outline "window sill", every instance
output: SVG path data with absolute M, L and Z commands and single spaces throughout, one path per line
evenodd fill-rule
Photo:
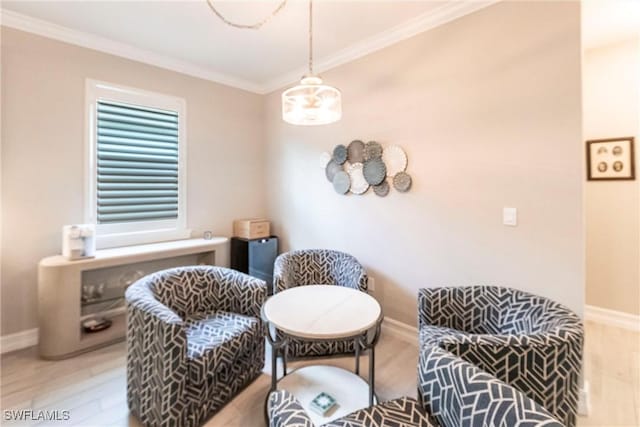
M 96 236 L 96 248 L 99 249 L 113 248 L 152 243 L 157 243 L 167 241 L 187 239 L 191 237 L 191 229 L 165 229 L 160 230 L 120 233 L 114 234 L 105 234 Z

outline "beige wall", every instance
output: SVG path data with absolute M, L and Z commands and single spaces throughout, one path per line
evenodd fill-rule
M 268 95 L 265 108 L 268 154 L 269 216 L 274 220 L 276 233 L 283 237 L 284 248 L 328 247 L 348 251 L 360 259 L 376 279 L 376 296 L 382 301 L 386 316 L 414 324 L 416 317 L 416 292 L 419 287 L 484 283 L 508 285 L 551 297 L 582 313 L 584 300 L 583 161 L 581 127 L 580 12 L 578 2 L 503 2 L 327 72 L 323 78 L 343 90 L 343 121 L 324 127 L 295 127 L 283 123 L 280 117 L 280 91 Z M 353 139 L 376 140 L 384 144 L 400 144 L 407 152 L 414 185 L 408 194 L 391 191 L 389 197 L 337 195 L 318 166 L 320 153 Z M 519 208 L 519 224 L 516 228 L 501 225 L 503 206 Z
M 584 253 L 582 194 L 583 171 L 581 126 L 579 8 L 576 2 L 501 3 L 327 72 L 323 77 L 343 90 L 344 120 L 334 125 L 312 128 L 287 126 L 280 119 L 279 92 L 263 97 L 124 59 L 12 30 L 2 28 L 2 335 L 36 327 L 36 265 L 39 258 L 59 252 L 60 225 L 83 221 L 83 127 L 84 81 L 86 77 L 184 97 L 188 108 L 188 222 L 197 234 L 206 229 L 228 236 L 233 217 L 267 214 L 274 220 L 274 231 L 282 236 L 283 248 L 330 247 L 354 253 L 376 279 L 376 297 L 382 301 L 387 316 L 410 323 L 415 322 L 415 295 L 419 287 L 471 283 L 489 283 L 513 286 L 552 297 L 581 313 L 584 299 Z M 370 193 L 361 197 L 336 195 L 318 165 L 319 153 L 356 138 L 404 146 L 415 185 L 409 193 L 379 198 Z M 519 227 L 505 227 L 500 223 L 504 205 L 519 208 Z
M 188 225 L 198 236 L 205 230 L 212 230 L 219 235 L 230 235 L 232 220 L 238 217 L 264 215 L 263 182 L 264 169 L 262 100 L 261 96 L 132 61 L 2 27 L 2 249 L 2 335 L 37 327 L 36 266 L 40 258 L 60 252 L 60 231 L 63 224 L 83 222 L 84 136 L 84 113 L 85 79 L 90 78 L 183 97 L 187 103 L 188 166 Z
M 586 302 L 591 305 L 633 314 L 640 314 L 640 179 L 633 181 L 592 181 L 587 183 L 585 197 L 587 233 L 586 245 L 587 251 L 587 279 Z M 640 42 L 637 38 L 586 51 L 584 57 L 583 91 L 584 101 L 584 139 L 595 139 L 630 136 L 636 136 L 636 176 L 640 167 L 638 152 L 640 129 Z

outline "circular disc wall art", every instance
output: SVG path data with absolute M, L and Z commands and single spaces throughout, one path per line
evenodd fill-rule
M 350 179 L 349 174 L 343 171 L 338 171 L 335 175 L 332 182 L 335 191 L 339 194 L 345 194 L 349 191 L 350 185 Z
M 406 154 L 402 148 L 396 145 L 394 145 L 385 148 L 383 152 L 382 159 L 387 168 L 386 172 L 388 176 L 395 176 L 397 173 L 405 171 L 407 166 L 407 158 Z
M 367 160 L 364 164 L 363 169 L 364 177 L 370 185 L 377 185 L 381 183 L 385 178 L 387 173 L 385 164 L 382 159 L 378 158 Z
M 354 140 L 349 144 L 348 149 L 348 161 L 351 163 L 362 163 L 364 160 L 364 152 L 365 146 L 363 142 L 359 140 Z
M 319 162 L 318 163 L 321 168 L 325 169 L 327 165 L 331 160 L 331 154 L 327 152 L 322 152 L 319 158 Z
M 363 194 L 369 189 L 369 184 L 365 178 L 363 171 L 363 163 L 354 163 L 349 166 L 347 170 L 349 174 L 351 184 L 350 191 L 354 194 Z
M 380 158 L 382 155 L 383 150 L 380 144 L 374 141 L 370 141 L 365 145 L 364 154 L 364 160 L 368 160 L 376 158 Z
M 347 160 L 347 149 L 344 145 L 340 144 L 335 147 L 333 151 L 333 160 L 337 163 L 341 165 Z
M 393 178 L 393 185 L 396 190 L 400 192 L 407 192 L 411 187 L 412 181 L 410 175 L 404 172 L 398 172 Z
M 383 182 L 378 185 L 374 186 L 373 185 L 373 190 L 376 195 L 382 197 L 384 197 L 389 193 L 390 187 L 387 181 L 385 179 Z
M 333 182 L 334 177 L 338 172 L 343 171 L 343 169 L 341 165 L 337 163 L 332 158 L 327 164 L 325 169 L 325 173 L 327 178 L 330 182 Z

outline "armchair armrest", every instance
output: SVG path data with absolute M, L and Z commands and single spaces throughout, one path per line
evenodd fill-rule
M 187 341 L 182 319 L 171 310 L 154 299 L 144 279 L 128 288 L 125 295 L 127 314 L 127 399 L 130 410 L 146 425 L 165 425 L 174 405 L 176 394 L 184 392 L 187 381 Z M 172 390 L 172 393 L 150 393 L 144 390 L 150 386 L 162 390 Z
M 563 345 L 570 345 L 574 344 L 581 348 L 582 344 L 582 340 L 576 337 L 576 339 L 570 339 L 567 334 L 554 334 L 540 333 L 528 335 L 506 334 L 497 335 L 489 334 L 478 334 L 452 333 L 437 337 L 438 345 L 442 348 L 447 348 L 460 346 L 466 348 L 483 346 L 496 348 L 505 347 L 515 348 L 518 347 L 524 348 L 529 347 L 545 347 Z
M 440 304 L 440 298 L 441 292 L 437 291 L 438 288 L 422 288 L 418 290 L 418 327 L 419 331 L 424 325 L 431 325 L 446 326 L 446 319 L 443 318 L 442 313 L 435 308 Z
M 451 286 L 419 289 L 418 311 L 419 327 L 426 325 L 442 326 L 472 333 L 499 333 L 502 321 L 503 313 L 508 306 L 510 293 L 514 291 L 508 288 L 492 286 Z
M 288 392 L 284 390 L 271 392 L 268 403 L 269 427 L 314 427 L 314 424 L 298 400 Z
M 290 263 L 288 254 L 280 254 L 276 259 L 274 264 L 273 283 L 273 293 L 281 292 L 294 285 L 295 281 L 293 275 L 293 270 Z
M 169 308 L 157 300 L 152 294 L 148 284 L 143 277 L 142 280 L 129 287 L 125 293 L 126 304 L 129 312 L 130 309 L 134 315 L 144 316 L 158 323 L 177 326 L 181 329 L 183 321 L 182 318 Z
M 349 257 L 341 260 L 336 268 L 335 275 L 336 284 L 340 286 L 351 288 L 365 292 L 368 290 L 368 278 L 366 272 L 360 263 L 354 257 Z
M 250 276 L 236 271 L 225 269 L 217 290 L 217 306 L 239 314 L 255 317 L 260 319 L 261 315 L 261 308 L 267 296 L 267 286 L 265 281 Z

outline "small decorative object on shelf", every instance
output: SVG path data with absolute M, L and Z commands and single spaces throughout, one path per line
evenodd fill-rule
M 254 218 L 252 219 L 243 219 L 235 220 L 233 224 L 233 236 L 248 239 L 256 239 L 270 237 L 270 223 L 267 219 L 261 218 Z
M 311 409 L 320 415 L 325 416 L 337 403 L 335 399 L 330 395 L 324 392 L 320 392 L 311 402 L 310 405 Z
M 347 146 L 340 144 L 333 148 L 333 156 L 328 152 L 322 152 L 319 161 L 320 165 L 324 167 L 327 180 L 332 183 L 335 191 L 339 194 L 345 195 L 349 193 L 357 195 L 366 194 L 371 187 L 377 196 L 384 197 L 388 194 L 391 187 L 401 193 L 409 191 L 412 184 L 412 178 L 406 171 L 408 161 L 407 156 L 403 149 L 397 145 L 393 145 L 383 148 L 381 144 L 375 141 L 365 143 L 360 140 L 354 140 Z
M 93 318 L 82 321 L 82 327 L 85 332 L 89 333 L 93 333 L 101 331 L 107 329 L 112 325 L 112 321 L 108 319 L 104 318 Z
M 96 248 L 95 241 L 95 226 L 92 224 L 78 224 L 76 225 L 69 225 L 63 226 L 62 233 L 62 253 L 64 257 L 70 260 L 89 258 L 94 257 Z
M 203 235 L 203 238 L 206 240 L 211 240 L 213 237 L 213 233 L 210 231 L 205 231 Z

